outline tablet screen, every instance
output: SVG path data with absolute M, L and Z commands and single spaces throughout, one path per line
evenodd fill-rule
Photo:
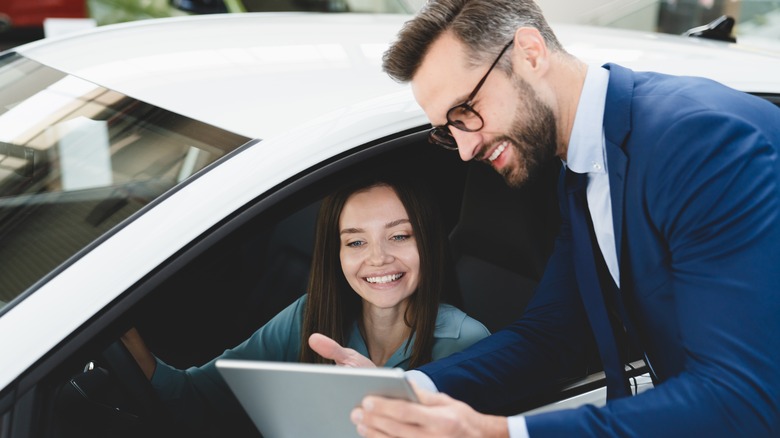
M 358 437 L 355 427 L 349 419 L 350 412 L 367 394 L 417 401 L 414 393 L 401 368 L 352 368 L 329 365 L 221 359 L 216 362 L 217 368 L 247 413 L 265 438 L 288 437 L 292 438 L 309 437 Z

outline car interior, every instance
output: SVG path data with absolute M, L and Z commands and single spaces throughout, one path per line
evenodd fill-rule
M 350 150 L 283 183 L 225 219 L 134 286 L 33 368 L 16 386 L 17 396 L 34 415 L 27 411 L 24 418 L 36 418 L 23 436 L 60 437 L 213 436 L 201 431 L 187 431 L 169 421 L 152 388 L 118 338 L 131 327 L 136 327 L 154 354 L 167 363 L 180 368 L 201 365 L 248 338 L 259 327 L 305 292 L 314 234 L 314 221 L 321 198 L 337 185 L 361 172 L 382 168 L 417 174 L 433 189 L 450 236 L 465 311 L 494 332 L 520 316 L 540 278 L 558 227 L 558 209 L 555 188 L 560 168 L 557 160 L 521 189 L 509 188 L 500 176 L 483 163 L 462 163 L 457 153 L 428 144 L 426 126 Z M 221 430 L 219 436 L 261 436 L 242 413 L 230 421 L 232 430 Z M 517 413 L 572 394 L 566 393 L 544 394 L 498 413 Z M 12 436 L 25 432 L 17 423 Z

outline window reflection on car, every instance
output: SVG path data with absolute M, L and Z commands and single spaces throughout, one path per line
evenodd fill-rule
M 167 111 L 75 77 L 57 71 L 15 54 L 0 60 L 0 240 L 0 260 L 0 309 L 58 266 L 168 190 L 185 181 L 199 170 L 247 142 L 249 139 Z

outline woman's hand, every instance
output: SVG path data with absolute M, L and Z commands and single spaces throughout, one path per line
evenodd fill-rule
M 133 327 L 124 334 L 120 339 L 136 361 L 146 377 L 146 378 L 150 380 L 156 368 L 156 361 L 153 355 L 146 345 L 136 328 Z
M 318 354 L 324 358 L 332 360 L 338 365 L 358 368 L 362 367 L 369 368 L 377 367 L 370 359 L 362 355 L 355 350 L 343 347 L 327 336 L 317 333 L 311 335 L 308 341 L 310 347 Z

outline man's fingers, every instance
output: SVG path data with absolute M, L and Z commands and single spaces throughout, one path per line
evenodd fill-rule
M 358 432 L 364 437 L 391 436 L 410 438 L 427 438 L 437 436 L 448 436 L 451 432 L 459 429 L 459 411 L 454 407 L 459 403 L 445 394 L 432 392 L 416 387 L 415 388 L 420 404 L 403 400 L 372 396 L 364 398 L 360 407 L 352 411 L 351 420 L 358 426 Z
M 419 424 L 396 420 L 396 418 L 384 416 L 380 413 L 373 410 L 367 410 L 364 408 L 356 408 L 352 413 L 351 418 L 352 422 L 357 425 L 357 433 L 363 437 L 370 438 L 400 437 L 407 438 L 431 438 L 424 427 Z
M 394 399 L 382 397 L 370 396 L 364 398 L 361 406 L 363 409 L 363 415 L 370 418 L 371 426 L 382 430 L 387 427 L 388 419 L 392 427 L 397 427 L 402 424 L 424 424 L 429 419 L 426 406 L 421 404 L 398 399 Z
M 356 426 L 358 434 L 367 438 L 402 437 L 406 438 L 421 437 L 427 438 L 418 424 L 412 423 L 402 415 L 403 410 L 397 410 L 392 406 L 398 403 L 385 404 L 384 401 L 389 401 L 394 402 L 395 400 L 382 398 L 370 397 L 366 397 L 362 402 L 360 407 L 354 409 L 351 414 L 350 419 Z M 379 406 L 375 406 L 375 402 L 379 403 Z
M 440 405 L 445 403 L 452 398 L 443 393 L 438 393 L 427 390 L 417 385 L 415 381 L 409 380 L 410 385 L 417 396 L 418 400 L 421 404 L 431 406 L 436 405 Z

